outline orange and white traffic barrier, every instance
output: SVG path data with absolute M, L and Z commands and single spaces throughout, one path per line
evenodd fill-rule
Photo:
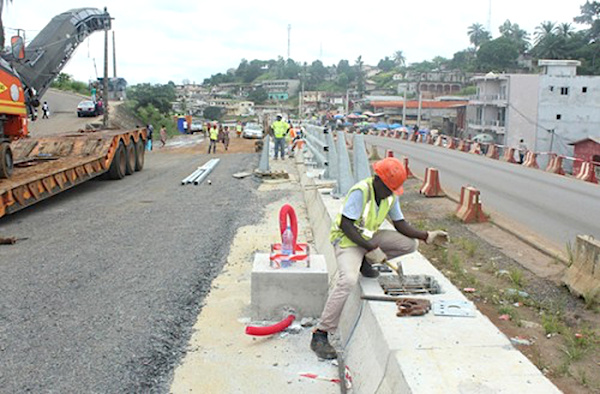
M 426 143 L 431 145 L 432 143 L 433 145 L 433 136 L 429 134 L 428 134 L 426 138 Z
M 406 140 L 408 139 L 408 132 L 406 131 L 402 131 L 401 139 Z
M 551 155 L 550 153 L 550 159 L 548 164 L 545 170 L 547 172 L 553 173 L 561 175 L 565 175 L 565 173 L 563 167 L 563 156 L 560 156 L 552 153 Z
M 455 215 L 465 223 L 482 223 L 488 221 L 486 214 L 483 212 L 480 199 L 480 191 L 470 186 L 463 186 L 461 189 L 461 193 L 459 205 Z
M 539 166 L 537 162 L 537 154 L 531 151 L 527 151 L 525 157 L 524 161 L 522 164 L 523 166 L 531 168 L 536 168 L 538 170 Z
M 497 145 L 493 144 L 490 144 L 489 143 L 487 152 L 485 156 L 488 158 L 490 158 L 498 160 L 499 158 L 499 153 Z
M 418 140 L 419 134 L 417 133 L 413 133 L 410 138 L 410 141 L 415 142 L 419 141 Z
M 481 155 L 482 154 L 481 147 L 480 143 L 476 142 L 473 142 L 471 146 L 468 152 L 468 153 L 473 154 Z
M 515 148 L 512 148 L 506 147 L 504 151 L 504 152 L 503 156 L 501 160 L 509 163 L 513 163 L 517 164 L 517 162 L 514 157 L 515 153 Z
M 455 140 L 453 137 L 449 137 L 448 143 L 446 147 L 449 149 L 456 149 L 456 145 Z
M 468 145 L 466 141 L 461 139 L 458 144 L 457 150 L 464 152 L 467 152 L 468 150 Z
M 442 197 L 446 194 L 442 191 L 439 179 L 439 171 L 435 168 L 426 168 L 424 181 L 422 186 L 419 192 L 427 197 Z
M 584 181 L 593 183 L 598 184 L 598 180 L 595 173 L 595 166 L 593 163 L 589 162 L 583 162 L 580 167 L 580 169 L 577 175 L 575 176 L 576 178 Z
M 440 134 L 439 137 L 438 135 L 434 144 L 436 146 L 443 146 L 443 138 Z
M 403 160 L 404 162 L 404 166 L 407 174 L 407 178 L 413 178 L 415 177 L 413 173 L 411 171 L 409 165 L 409 159 L 406 157 L 405 156 Z

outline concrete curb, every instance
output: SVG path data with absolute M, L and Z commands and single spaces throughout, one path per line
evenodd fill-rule
M 339 328 L 345 364 L 349 366 L 353 376 L 353 389 L 355 393 L 394 393 L 403 392 L 426 393 L 534 392 L 555 393 L 560 392 L 525 356 L 512 346 L 508 338 L 493 325 L 490 320 L 475 309 L 475 318 L 435 316 L 432 312 L 422 317 L 396 317 L 396 303 L 367 301 L 360 299 L 363 294 L 382 295 L 383 291 L 376 280 L 362 278 L 346 303 Z M 318 252 L 325 255 L 330 275 L 336 265 L 332 247 L 328 239 L 330 223 L 343 201 L 322 195 L 318 190 L 315 182 L 304 173 L 305 167 L 300 164 L 298 168 Z M 467 300 L 461 292 L 420 254 L 417 252 L 401 258 L 405 274 L 424 274 L 433 276 L 442 286 L 443 294 L 422 296 L 431 300 Z

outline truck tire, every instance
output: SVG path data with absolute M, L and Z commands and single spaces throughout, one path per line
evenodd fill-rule
M 121 141 L 116 151 L 110 166 L 108 173 L 110 179 L 117 180 L 124 178 L 126 174 L 126 154 L 124 145 L 122 141 Z
M 8 178 L 12 175 L 13 169 L 13 160 L 12 151 L 8 142 L 0 142 L 0 178 Z
M 135 171 L 140 171 L 142 170 L 144 166 L 145 156 L 145 148 L 146 144 L 144 140 L 140 137 L 137 142 L 135 146 L 136 148 L 136 156 Z
M 130 175 L 134 173 L 135 172 L 136 160 L 136 148 L 133 139 L 130 139 L 129 143 L 127 144 L 125 148 L 126 152 L 126 169 L 125 173 L 126 175 Z

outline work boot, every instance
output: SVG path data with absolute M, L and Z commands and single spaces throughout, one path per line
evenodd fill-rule
M 371 264 L 366 261 L 367 260 L 363 258 L 360 269 L 361 274 L 365 277 L 370 278 L 377 278 L 379 275 L 379 271 L 373 268 Z
M 329 343 L 328 338 L 328 333 L 324 331 L 318 329 L 313 333 L 310 348 L 316 353 L 319 358 L 326 359 L 328 360 L 337 358 L 337 354 L 333 346 Z

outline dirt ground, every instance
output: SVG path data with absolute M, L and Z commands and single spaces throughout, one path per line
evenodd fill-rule
M 447 248 L 421 244 L 420 251 L 478 306 L 480 310 L 550 379 L 565 393 L 600 393 L 600 337 L 598 329 L 600 319 L 598 298 L 579 299 L 571 295 L 561 281 L 566 266 L 558 261 L 540 253 L 506 232 L 489 223 L 466 225 L 453 215 L 457 204 L 445 198 L 426 198 L 417 193 L 422 183 L 415 178 L 407 183 L 402 201 L 402 209 L 408 220 L 417 227 L 424 229 L 444 228 L 450 233 L 451 241 Z

